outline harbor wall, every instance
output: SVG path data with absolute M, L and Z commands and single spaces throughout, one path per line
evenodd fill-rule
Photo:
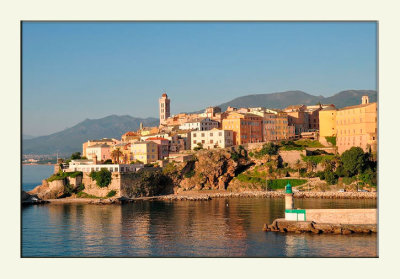
M 305 221 L 312 221 L 316 223 L 325 223 L 348 224 L 377 224 L 377 209 L 305 209 Z

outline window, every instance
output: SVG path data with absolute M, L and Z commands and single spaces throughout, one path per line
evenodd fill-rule
M 210 137 L 214 136 L 213 135 L 213 133 L 210 133 Z
M 222 132 L 219 132 L 219 136 L 222 136 Z
M 210 140 L 210 143 L 213 143 L 213 140 Z
M 196 140 L 194 140 L 193 143 L 196 144 Z
M 195 133 L 193 133 L 193 137 L 196 137 L 198 135 Z
M 201 137 L 204 137 L 206 135 L 203 133 L 201 133 Z

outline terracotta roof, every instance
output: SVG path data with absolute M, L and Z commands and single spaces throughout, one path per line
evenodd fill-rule
M 136 133 L 132 131 L 129 131 L 124 134 L 122 135 L 125 136 L 136 136 L 137 134 Z
M 150 141 L 153 140 L 164 140 L 168 141 L 169 140 L 164 138 L 158 137 L 150 137 L 152 138 L 148 138 L 146 139 Z
M 87 147 L 87 148 L 102 147 L 111 147 L 109 145 L 100 143 L 98 144 L 92 145 Z

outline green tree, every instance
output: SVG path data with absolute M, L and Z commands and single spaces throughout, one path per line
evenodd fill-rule
M 92 171 L 89 176 L 93 179 L 91 180 L 96 180 L 96 184 L 100 187 L 107 187 L 111 182 L 112 178 L 111 173 L 108 169 L 104 168 L 101 168 L 101 170 L 97 172 Z
M 197 143 L 197 146 L 193 148 L 194 151 L 198 151 L 202 149 L 203 149 L 203 147 L 202 143 L 198 142 L 200 143 Z
M 367 165 L 368 163 L 368 157 L 360 147 L 353 147 L 341 154 L 341 159 L 343 166 L 344 171 L 348 173 L 350 177 L 359 174 L 361 174 Z
M 72 160 L 82 159 L 81 158 L 81 153 L 79 152 L 76 152 L 72 153 L 72 154 L 70 158 Z

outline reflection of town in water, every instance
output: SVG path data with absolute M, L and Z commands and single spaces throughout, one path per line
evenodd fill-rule
M 227 199 L 220 198 L 209 201 L 137 202 L 131 204 L 119 205 L 64 204 L 30 207 L 23 210 L 23 254 L 27 256 L 134 256 L 138 257 L 159 256 L 227 256 L 295 257 L 320 256 L 326 257 L 355 256 L 376 256 L 377 250 L 376 235 L 343 236 L 300 234 L 266 233 L 261 230 L 264 223 L 270 223 L 276 218 L 280 218 L 284 208 L 284 199 L 259 199 L 255 198 Z M 375 201 L 339 200 L 298 200 L 294 206 L 298 207 L 313 204 L 318 208 L 339 207 L 355 208 L 362 207 L 376 207 Z

